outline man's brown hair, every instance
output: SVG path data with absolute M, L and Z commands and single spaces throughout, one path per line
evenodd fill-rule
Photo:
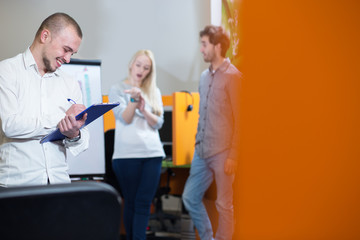
M 79 25 L 78 24 L 72 17 L 65 13 L 58 12 L 51 15 L 44 20 L 40 26 L 36 33 L 36 37 L 38 37 L 44 29 L 48 29 L 51 33 L 56 35 L 59 31 L 70 25 L 71 26 L 76 30 L 77 34 L 81 39 L 83 35 L 82 31 Z
M 200 31 L 200 37 L 207 36 L 209 37 L 209 42 L 214 45 L 217 45 L 219 42 L 221 45 L 221 56 L 224 57 L 225 57 L 227 51 L 230 45 L 230 41 L 229 37 L 221 26 L 219 26 L 209 25 L 205 27 L 204 30 Z

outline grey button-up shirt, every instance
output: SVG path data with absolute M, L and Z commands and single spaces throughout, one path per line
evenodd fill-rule
M 199 89 L 200 96 L 199 119 L 196 137 L 196 144 L 195 146 L 197 154 L 202 158 L 208 158 L 217 154 L 225 150 L 230 150 L 229 157 L 235 160 L 238 158 L 239 142 L 239 113 L 238 109 L 239 103 L 239 99 L 237 95 L 240 89 L 240 82 L 242 78 L 242 74 L 231 64 L 229 59 L 226 59 L 214 73 L 211 66 L 201 74 Z

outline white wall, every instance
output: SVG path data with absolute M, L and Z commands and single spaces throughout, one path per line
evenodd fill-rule
M 132 55 L 139 49 L 151 49 L 154 53 L 157 66 L 158 82 L 162 94 L 167 95 L 175 91 L 184 90 L 197 91 L 200 73 L 208 66 L 203 61 L 199 49 L 199 32 L 205 25 L 210 24 L 210 0 L 64 0 L 60 1 L 48 0 L 0 0 L 0 29 L 1 33 L 0 60 L 6 59 L 24 51 L 32 42 L 35 33 L 43 19 L 55 12 L 65 12 L 75 18 L 82 28 L 84 36 L 83 41 L 78 54 L 73 57 L 84 59 L 100 59 L 102 63 L 102 93 L 107 94 L 111 85 L 127 77 L 127 65 Z

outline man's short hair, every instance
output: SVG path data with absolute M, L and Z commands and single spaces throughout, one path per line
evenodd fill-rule
M 40 26 L 36 33 L 36 37 L 40 36 L 41 32 L 45 29 L 47 29 L 54 34 L 56 34 L 61 30 L 70 25 L 71 26 L 76 30 L 78 37 L 82 38 L 83 34 L 81 29 L 79 25 L 72 17 L 65 13 L 58 12 L 51 15 L 44 20 Z
M 209 37 L 209 42 L 214 45 L 217 45 L 219 42 L 221 45 L 221 56 L 224 57 L 225 57 L 227 51 L 230 45 L 230 41 L 229 37 L 221 26 L 219 26 L 209 25 L 205 27 L 204 30 L 200 31 L 200 37 L 207 36 Z

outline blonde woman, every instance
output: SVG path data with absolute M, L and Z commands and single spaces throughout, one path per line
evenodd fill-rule
M 164 121 L 163 116 L 163 107 L 160 90 L 156 85 L 156 74 L 154 57 L 152 52 L 148 50 L 140 50 L 134 55 L 129 64 L 129 71 L 128 76 L 124 81 L 120 82 L 112 87 L 109 93 L 109 100 L 112 102 L 120 102 L 120 105 L 114 109 L 115 119 L 116 117 L 115 141 L 113 157 L 113 169 L 119 183 L 124 199 L 124 223 L 128 240 L 146 239 L 146 229 L 148 222 L 150 211 L 150 206 L 159 182 L 161 167 L 161 162 L 165 155 L 160 139 L 158 131 L 161 128 Z

